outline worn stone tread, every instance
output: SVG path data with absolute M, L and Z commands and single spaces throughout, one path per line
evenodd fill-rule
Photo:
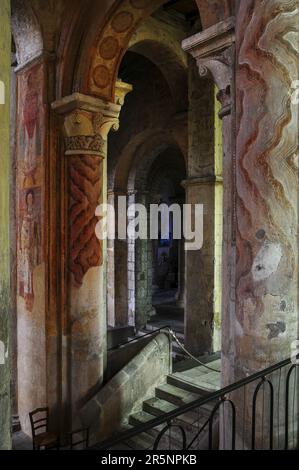
M 195 401 L 203 395 L 195 393 L 189 392 L 173 385 L 168 384 L 164 384 L 156 388 L 156 397 L 160 398 L 173 404 L 179 406 Z

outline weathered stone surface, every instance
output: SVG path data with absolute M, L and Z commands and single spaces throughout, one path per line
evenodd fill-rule
M 0 140 L 1 144 L 0 157 L 0 268 L 0 450 L 7 450 L 11 448 L 10 424 L 10 388 L 9 325 L 10 303 L 9 278 L 10 280 L 9 259 L 9 156 L 9 118 L 10 114 L 9 103 L 10 77 L 10 42 L 11 36 L 9 23 L 10 7 L 10 0 L 3 0 L 0 5 L 0 22 L 1 26 L 0 35 L 0 89 L 1 94 L 0 105 Z

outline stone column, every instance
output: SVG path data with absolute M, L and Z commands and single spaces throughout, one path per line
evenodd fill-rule
M 186 251 L 186 303 L 185 326 L 185 344 L 188 350 L 194 355 L 199 356 L 205 353 L 210 353 L 213 349 L 214 293 L 214 240 L 215 181 L 214 177 L 208 178 L 193 178 L 185 181 L 186 197 L 188 204 L 204 204 L 204 243 L 202 249 L 197 251 Z
M 223 244 L 222 301 L 222 327 L 223 379 L 233 367 L 234 358 L 230 348 L 229 333 L 234 316 L 234 275 L 236 251 L 235 246 L 235 159 L 234 136 L 235 110 L 234 97 L 234 69 L 235 37 L 234 32 L 235 18 L 230 18 L 205 30 L 183 41 L 183 49 L 188 52 L 195 58 L 200 77 L 204 79 L 210 78 L 219 90 L 217 96 L 221 106 L 219 116 L 222 120 L 223 169 L 224 191 L 223 201 L 224 211 Z M 204 244 L 197 261 L 189 256 L 194 269 L 198 276 L 191 277 L 189 284 L 187 267 L 187 300 L 188 298 L 188 291 L 196 281 L 196 277 L 203 280 L 203 285 L 206 289 L 204 311 L 204 318 L 200 326 L 198 320 L 194 320 L 195 330 L 206 329 L 202 344 L 196 352 L 202 352 L 212 349 L 215 320 L 213 313 L 214 305 L 214 283 L 215 279 L 214 260 L 215 240 L 212 247 L 209 243 L 215 236 L 215 188 L 222 182 L 222 178 L 217 175 L 214 152 L 214 136 L 210 136 L 213 141 L 213 160 L 205 163 L 204 152 L 200 152 L 200 165 L 203 169 L 199 178 L 190 181 L 188 192 L 191 198 L 190 202 L 196 202 L 205 204 L 204 226 Z M 195 296 L 198 291 L 205 292 L 197 285 L 197 291 L 194 287 Z M 203 333 L 198 330 L 198 339 L 202 338 Z M 206 185 L 206 190 L 201 189 L 202 185 Z M 199 309 L 195 306 L 195 316 Z M 211 229 L 211 220 L 213 220 L 213 229 Z M 187 324 L 187 339 L 188 337 L 188 322 Z
M 135 242 L 135 325 L 137 329 L 144 327 L 151 316 L 155 315 L 155 310 L 152 304 L 152 241 L 148 239 L 144 240 L 137 239 Z M 142 204 L 148 209 L 149 199 L 149 193 L 146 191 L 137 191 L 135 198 L 136 203 Z M 149 212 L 148 214 L 148 223 L 149 221 Z
M 53 109 L 63 117 L 63 127 L 65 139 L 66 203 L 65 227 L 66 235 L 66 285 L 67 325 L 66 330 L 69 354 L 68 368 L 70 397 L 73 418 L 77 415 L 77 411 L 101 384 L 105 367 L 106 355 L 106 303 L 105 299 L 106 289 L 105 284 L 106 242 L 97 239 L 95 231 L 98 219 L 95 215 L 97 206 L 105 201 L 106 187 L 106 171 L 107 137 L 111 128 L 117 131 L 119 123 L 120 104 L 106 103 L 99 99 L 76 93 L 52 104 Z M 77 425 L 73 419 L 73 425 Z
M 108 241 L 108 248 L 109 252 L 108 261 L 108 320 L 110 326 L 117 327 L 128 326 L 128 243 L 127 239 L 118 239 L 118 196 L 127 197 L 127 194 L 123 192 L 109 191 L 108 194 L 108 200 L 115 210 L 115 228 L 116 236 L 115 240 Z
M 123 196 L 127 197 L 126 191 L 110 190 L 108 193 L 108 202 L 114 207 L 115 213 L 115 240 L 108 240 L 107 288 L 108 325 L 114 327 L 118 327 L 127 326 L 129 322 L 128 308 L 128 243 L 127 239 L 121 241 L 118 236 L 118 196 Z M 119 79 L 116 83 L 115 94 L 115 98 L 116 104 L 123 106 L 127 95 L 133 90 L 133 86 Z
M 10 401 L 9 342 L 9 310 L 10 306 L 9 299 L 10 293 L 9 281 L 10 275 L 9 252 L 10 245 L 9 242 L 9 124 L 10 110 L 9 106 L 10 56 L 11 51 L 10 48 L 11 34 L 10 29 L 10 2 L 5 0 L 0 3 L 0 20 L 1 24 L 0 39 L 0 46 L 1 50 L 0 59 L 0 140 L 1 144 L 0 159 L 0 243 L 1 250 L 0 259 L 0 450 L 7 450 L 11 448 L 10 422 L 11 414 L 10 409 L 11 405 Z
M 293 341 L 298 340 L 298 93 L 298 43 L 297 36 L 299 16 L 299 1 L 266 0 L 262 2 L 240 2 L 236 27 L 236 48 L 237 66 L 236 71 L 237 111 L 236 172 L 236 238 L 238 257 L 235 276 L 236 294 L 236 312 L 235 321 L 230 330 L 236 365 L 227 380 L 233 381 L 290 357 Z M 261 411 L 257 420 L 257 449 L 262 446 L 260 427 Z M 291 446 L 298 444 L 298 417 L 294 425 L 296 432 L 294 442 L 290 432 Z M 279 380 L 278 376 L 272 380 L 277 388 Z M 294 407 L 298 410 L 298 392 Z M 267 446 L 269 441 L 265 437 L 263 445 Z M 290 419 L 290 430 L 294 428 Z M 275 438 L 275 448 L 279 444 Z M 281 394 L 281 403 L 285 400 Z

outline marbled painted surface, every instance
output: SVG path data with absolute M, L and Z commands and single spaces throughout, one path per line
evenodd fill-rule
M 272 0 L 257 2 L 251 1 L 241 2 L 237 24 L 237 169 L 237 247 L 238 253 L 236 287 L 237 313 L 235 328 L 236 377 L 289 356 L 292 341 L 298 334 L 297 288 L 298 270 L 297 238 L 298 222 L 298 106 L 292 98 L 292 82 L 298 78 L 298 34 L 299 6 L 297 0 Z

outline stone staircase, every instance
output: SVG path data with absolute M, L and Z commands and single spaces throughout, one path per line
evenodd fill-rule
M 220 374 L 209 370 L 202 366 L 198 366 L 191 369 L 173 373 L 167 377 L 167 382 L 156 388 L 154 397 L 144 401 L 141 410 L 131 415 L 126 423 L 121 427 L 121 431 L 131 429 L 145 423 L 149 422 L 155 418 L 169 412 L 177 409 L 181 406 L 194 401 L 214 391 L 220 389 Z M 217 401 L 209 403 L 198 409 L 186 413 L 176 418 L 175 423 L 179 426 L 183 427 L 187 435 L 187 443 L 190 443 L 208 419 Z M 140 434 L 121 444 L 115 446 L 110 450 L 151 450 L 159 433 L 165 426 L 164 424 Z M 173 428 L 170 434 L 169 430 L 159 443 L 159 450 L 182 450 L 182 437 L 179 428 Z M 190 449 L 203 449 L 207 448 L 207 440 L 208 426 L 205 430 L 195 441 Z M 216 369 L 220 370 L 220 360 L 215 360 L 207 365 Z M 217 420 L 215 418 L 215 429 L 216 433 Z

